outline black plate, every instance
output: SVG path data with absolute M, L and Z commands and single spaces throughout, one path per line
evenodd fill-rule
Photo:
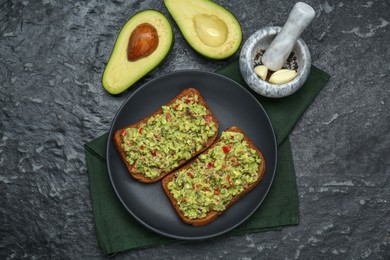
M 142 86 L 129 97 L 120 108 L 113 121 L 109 134 L 107 149 L 107 163 L 109 175 L 114 189 L 121 202 L 131 215 L 141 223 L 157 233 L 170 237 L 181 239 L 199 239 L 208 238 L 222 234 L 234 228 L 243 222 L 259 207 L 266 195 L 272 183 L 275 172 L 277 148 L 274 132 L 268 117 L 261 105 L 245 88 L 233 81 L 218 74 L 192 70 L 187 70 L 168 74 L 155 79 Z M 213 222 L 208 225 L 200 227 L 194 227 L 181 221 L 162 189 L 160 182 L 152 184 L 143 184 L 137 181 L 130 176 L 113 143 L 113 135 L 116 130 L 138 121 L 154 112 L 173 98 L 181 91 L 189 87 L 196 88 L 201 94 L 220 123 L 220 132 L 233 125 L 240 127 L 263 153 L 266 160 L 266 169 L 263 179 L 259 185 L 222 214 Z

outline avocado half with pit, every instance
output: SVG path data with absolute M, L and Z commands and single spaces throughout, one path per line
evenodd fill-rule
M 184 37 L 191 47 L 204 56 L 213 59 L 224 59 L 233 55 L 239 49 L 242 39 L 242 32 L 240 24 L 233 14 L 223 7 L 210 0 L 164 0 L 164 4 L 179 28 Z
M 110 57 L 105 68 L 102 79 L 103 86 L 110 94 L 118 94 L 124 91 L 162 62 L 173 46 L 173 32 L 171 24 L 163 14 L 154 10 L 145 10 L 136 14 L 128 20 L 121 30 L 117 38 Z

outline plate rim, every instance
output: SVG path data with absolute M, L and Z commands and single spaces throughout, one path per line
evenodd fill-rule
M 172 71 L 156 77 L 141 85 L 128 96 L 117 110 L 109 128 L 108 137 L 106 145 L 106 165 L 111 185 L 117 197 L 120 201 L 122 205 L 130 215 L 145 227 L 154 232 L 163 236 L 180 240 L 203 240 L 219 236 L 228 232 L 234 229 L 249 219 L 257 210 L 261 205 L 268 194 L 273 184 L 276 172 L 276 168 L 278 163 L 277 157 L 278 153 L 278 147 L 274 128 L 268 114 L 258 99 L 257 100 L 250 91 L 240 84 L 224 75 L 218 74 L 219 73 L 195 69 L 184 69 L 182 70 Z M 214 77 L 219 77 L 229 81 L 233 84 L 238 86 L 255 101 L 263 111 L 266 118 L 268 120 L 273 138 L 273 145 L 275 150 L 274 159 L 275 157 L 275 162 L 273 166 L 273 170 L 270 182 L 264 194 L 264 195 L 254 208 L 241 220 L 227 228 L 221 231 L 209 235 L 193 236 L 174 235 L 160 230 L 146 223 L 131 210 L 126 204 L 119 193 L 114 183 L 109 165 L 110 144 L 112 143 L 112 139 L 114 132 L 114 125 L 121 111 L 132 98 L 145 88 L 157 81 L 167 77 L 171 77 L 177 74 L 185 74 L 187 73 L 196 73 L 212 75 Z

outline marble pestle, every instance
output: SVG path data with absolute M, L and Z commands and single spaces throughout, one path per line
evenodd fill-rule
M 300 35 L 303 31 L 311 22 L 315 16 L 315 12 L 313 8 L 309 5 L 305 3 L 301 2 L 297 2 L 294 6 L 290 13 L 288 18 L 281 31 L 277 35 L 266 50 L 262 58 L 262 63 L 271 70 L 274 71 L 280 70 L 290 54 L 296 42 Z

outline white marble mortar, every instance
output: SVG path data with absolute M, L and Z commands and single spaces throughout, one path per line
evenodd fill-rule
M 298 66 L 297 75 L 292 81 L 284 84 L 272 84 L 261 79 L 254 71 L 254 59 L 257 52 L 262 49 L 265 51 L 277 34 L 281 31 L 282 27 L 274 27 L 268 27 L 261 29 L 250 36 L 244 44 L 241 50 L 239 64 L 241 73 L 243 78 L 250 88 L 251 88 L 257 93 L 264 96 L 272 98 L 281 98 L 295 93 L 306 81 L 310 72 L 311 66 L 311 59 L 310 52 L 305 42 L 299 37 L 292 50 L 297 58 L 297 62 Z

